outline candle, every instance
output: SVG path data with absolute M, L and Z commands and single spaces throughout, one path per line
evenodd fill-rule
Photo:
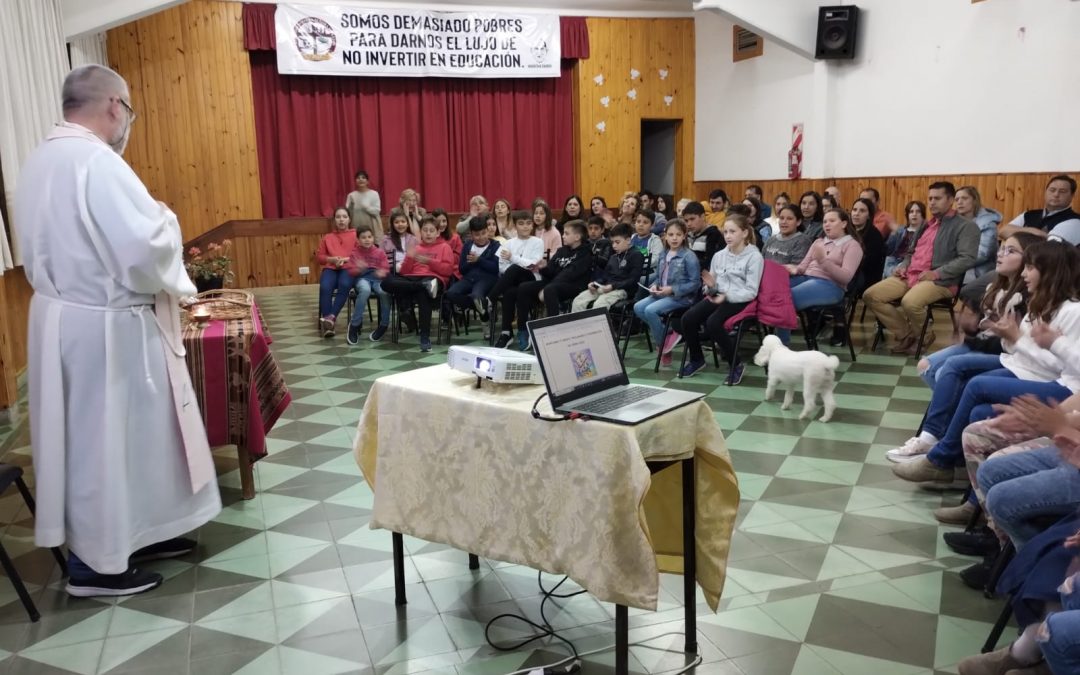
M 191 308 L 191 316 L 196 322 L 201 324 L 209 322 L 211 316 L 210 309 L 207 305 L 198 304 Z

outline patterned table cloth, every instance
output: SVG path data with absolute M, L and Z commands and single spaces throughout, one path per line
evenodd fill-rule
M 264 329 L 258 307 L 253 305 L 251 316 L 243 319 L 212 321 L 202 326 L 191 324 L 184 327 L 183 340 L 187 353 L 186 361 L 211 446 L 237 445 L 240 457 L 240 468 L 245 499 L 255 496 L 250 464 L 266 455 L 266 435 L 292 400 L 281 372 L 269 348 L 272 339 Z
M 697 578 L 711 608 L 715 611 L 724 585 L 727 557 L 739 499 L 738 484 L 721 431 L 709 407 L 702 401 L 634 426 L 580 420 L 552 423 L 534 419 L 529 410 L 544 388 L 486 383 L 476 390 L 476 378 L 440 365 L 379 378 L 373 383 L 359 422 L 354 452 L 362 473 L 375 492 L 371 528 L 385 528 L 487 557 L 566 575 L 601 600 L 651 610 L 656 608 L 660 571 L 682 573 L 682 516 L 681 473 L 678 462 L 652 476 L 646 462 L 695 458 Z

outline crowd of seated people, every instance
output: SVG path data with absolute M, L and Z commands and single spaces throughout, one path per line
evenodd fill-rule
M 715 189 L 701 202 L 645 191 L 625 193 L 614 208 L 602 197 L 567 196 L 557 217 L 545 199 L 537 197 L 525 210 L 515 210 L 509 200 L 473 196 L 457 227 L 451 227 L 445 209 L 424 210 L 416 190 L 404 189 L 389 216 L 385 234 L 371 220 L 380 201 L 364 170 L 356 173 L 357 188 L 334 215 L 334 229 L 320 245 L 320 331 L 330 338 L 348 293 L 355 288 L 358 299 L 379 298 L 379 320 L 368 337 L 378 341 L 386 331 L 386 304 L 397 303 L 405 330 L 417 333 L 422 350 L 430 349 L 430 316 L 436 309 L 444 322 L 448 313 L 436 301 L 445 290 L 444 307 L 476 311 L 485 321 L 496 307 L 502 310 L 495 343 L 527 347 L 523 325 L 541 304 L 550 313 L 582 305 L 612 306 L 615 297 L 630 304 L 663 352 L 661 365 L 670 365 L 672 349 L 684 342 L 688 359 L 678 375 L 689 378 L 706 366 L 699 340 L 715 342 L 733 374 L 742 375 L 725 324 L 756 298 L 765 261 L 775 262 L 789 274 L 791 303 L 797 311 L 831 308 L 861 300 L 899 355 L 914 353 L 930 306 L 962 295 L 965 281 L 970 289 L 966 303 L 974 309 L 1001 267 L 999 239 L 1020 232 L 1075 244 L 1080 240 L 1080 220 L 1070 208 L 1075 182 L 1061 175 L 1047 185 L 1044 208 L 1025 212 L 1004 225 L 1000 213 L 983 205 L 977 189 L 941 181 L 928 186 L 926 206 L 918 200 L 907 203 L 902 224 L 880 206 L 880 192 L 869 186 L 845 210 L 833 185 L 823 194 L 806 190 L 794 200 L 785 192 L 768 201 L 759 185 L 748 186 L 740 202 Z M 627 249 L 639 252 L 644 262 L 638 287 L 617 286 L 591 297 L 608 273 L 607 262 L 616 251 L 612 229 L 621 224 L 630 228 Z M 364 312 L 355 312 L 347 341 L 356 345 L 363 325 Z M 386 255 L 385 271 L 371 258 L 372 245 Z M 837 326 L 830 342 L 839 346 L 851 338 Z M 934 418 L 927 429 L 945 436 L 945 425 Z M 423 237 L 424 222 L 435 225 L 433 237 Z M 788 328 L 774 327 L 785 342 L 791 340 Z M 922 340 L 924 349 L 936 339 L 932 330 Z M 371 235 L 362 242 L 355 234 L 366 227 Z M 427 301 L 417 294 L 421 285 L 427 289 Z
M 879 191 L 867 187 L 845 210 L 838 190 L 782 193 L 767 203 L 759 186 L 749 186 L 740 202 L 715 189 L 702 201 L 644 192 L 627 192 L 612 209 L 603 197 L 568 196 L 557 219 L 543 198 L 520 211 L 501 198 L 490 212 L 484 196 L 474 196 L 458 228 L 450 228 L 444 210 L 424 211 L 414 190 L 404 190 L 384 232 L 371 221 L 379 202 L 362 170 L 344 208 L 337 209 L 316 257 L 322 268 L 319 299 L 320 330 L 328 338 L 352 288 L 362 307 L 372 295 L 379 299 L 379 320 L 369 338 L 378 341 L 386 331 L 390 303 L 398 302 L 406 329 L 417 332 L 421 350 L 430 350 L 430 327 L 438 296 L 445 291 L 445 307 L 502 315 L 494 345 L 529 349 L 525 324 L 534 314 L 623 305 L 631 309 L 661 353 L 660 364 L 670 366 L 672 351 L 681 343 L 687 351 L 679 377 L 690 377 L 707 367 L 703 343 L 712 343 L 728 364 L 728 385 L 739 385 L 743 368 L 733 344 L 729 325 L 759 297 L 769 264 L 786 276 L 791 305 L 799 312 L 862 302 L 899 357 L 933 344 L 937 333 L 922 334 L 932 305 L 957 306 L 957 342 L 921 357 L 916 368 L 932 392 L 925 418 L 910 440 L 886 453 L 897 478 L 914 483 L 973 487 L 964 503 L 934 510 L 940 522 L 969 528 L 945 533 L 945 543 L 958 553 L 982 557 L 960 575 L 966 584 L 981 589 L 989 583 L 1010 597 L 1022 632 L 1009 647 L 960 662 L 960 674 L 1080 672 L 1080 563 L 1080 251 L 1080 216 L 1072 208 L 1077 183 L 1071 176 L 1054 176 L 1045 187 L 1043 204 L 1004 222 L 1001 213 L 984 204 L 977 188 L 940 181 L 929 184 L 925 201 L 908 201 L 899 222 L 882 207 Z M 1019 552 L 998 581 L 990 578 L 996 557 L 1009 547 Z M 350 324 L 348 342 L 357 343 L 365 312 L 356 311 Z M 774 331 L 787 343 L 791 332 L 778 324 Z M 834 343 L 851 338 L 834 330 Z

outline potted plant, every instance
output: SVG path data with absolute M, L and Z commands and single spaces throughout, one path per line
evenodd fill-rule
M 194 246 L 188 249 L 185 267 L 189 275 L 194 282 L 199 292 L 221 289 L 225 283 L 232 281 L 231 262 L 230 256 L 232 243 L 230 239 L 225 239 L 220 244 L 215 242 L 209 243 L 204 250 Z

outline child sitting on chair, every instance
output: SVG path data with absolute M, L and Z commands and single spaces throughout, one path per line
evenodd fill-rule
M 384 289 L 397 298 L 406 302 L 415 301 L 419 308 L 418 328 L 421 352 L 431 352 L 430 330 L 432 309 L 441 289 L 445 287 L 455 267 L 452 252 L 448 243 L 440 237 L 434 217 L 426 213 L 421 220 L 421 230 L 420 243 L 406 251 L 398 276 L 389 277 L 383 283 Z
M 634 314 L 648 326 L 654 343 L 662 352 L 661 365 L 671 365 L 671 352 L 677 342 L 677 332 L 670 338 L 665 334 L 664 317 L 673 311 L 691 306 L 700 288 L 700 267 L 697 256 L 687 245 L 687 230 L 684 220 L 676 218 L 666 223 L 664 234 L 666 250 L 658 259 L 656 272 L 649 277 L 647 296 L 635 303 Z
M 501 334 L 495 342 L 495 347 L 504 348 L 512 341 L 511 332 L 515 315 L 516 303 L 516 289 L 522 283 L 539 279 L 537 266 L 544 256 L 544 242 L 534 235 L 535 226 L 531 216 L 527 211 L 514 211 L 512 215 L 517 235 L 500 248 L 497 254 L 499 259 L 500 276 L 497 282 L 487 294 L 487 304 L 489 311 L 493 309 L 495 300 L 502 300 Z
M 592 267 L 591 249 L 583 244 L 587 236 L 585 221 L 573 220 L 565 224 L 562 238 L 564 243 L 548 261 L 542 260 L 538 263 L 541 279 L 522 283 L 518 288 L 516 294 L 518 325 L 518 346 L 523 352 L 531 348 L 526 327 L 532 308 L 538 299 L 543 302 L 548 316 L 558 316 L 560 302 L 573 298 L 586 287 Z
M 382 281 L 389 275 L 389 261 L 384 251 L 375 245 L 374 233 L 370 225 L 361 225 L 356 228 L 357 236 L 357 243 L 346 265 L 346 271 L 355 278 L 357 298 L 346 340 L 351 346 L 358 343 L 365 311 L 372 292 L 377 296 L 379 315 L 378 324 L 368 337 L 373 341 L 379 341 L 385 333 L 389 324 L 390 310 L 390 298 L 388 293 L 382 289 Z
M 501 245 L 490 238 L 490 230 L 487 218 L 482 215 L 470 218 L 469 225 L 471 240 L 463 245 L 459 260 L 460 279 L 452 284 L 446 292 L 448 301 L 464 309 L 474 305 L 482 320 L 487 320 L 486 294 L 497 282 L 499 274 L 499 260 L 497 253 Z
M 633 295 L 642 273 L 644 257 L 637 249 L 631 248 L 630 241 L 632 230 L 627 224 L 616 224 L 609 233 L 610 247 L 610 256 L 598 279 L 590 282 L 586 290 L 581 293 L 573 300 L 571 311 L 575 312 L 582 311 L 590 307 L 609 307 Z

